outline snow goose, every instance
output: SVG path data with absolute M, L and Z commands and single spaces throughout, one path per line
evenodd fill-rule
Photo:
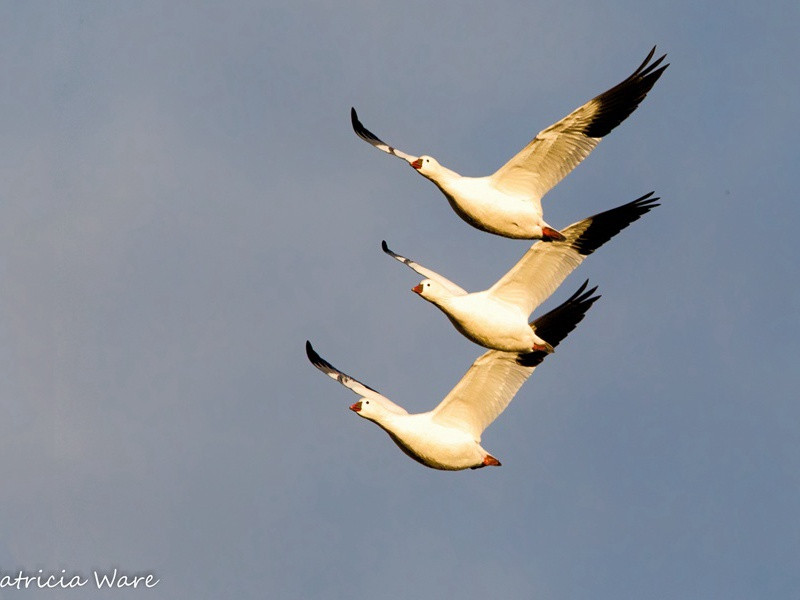
M 462 378 L 438 406 L 429 412 L 412 414 L 371 388 L 340 371 L 319 356 L 307 340 L 306 345 L 307 356 L 314 366 L 361 397 L 350 409 L 384 429 L 395 443 L 410 457 L 428 467 L 444 470 L 476 469 L 486 466 L 500 466 L 500 462 L 480 446 L 481 434 L 506 408 L 522 385 L 547 355 L 545 352 L 513 353 L 490 350 L 477 359 Z M 596 287 L 586 291 L 587 282 L 571 297 L 558 307 L 531 323 L 555 345 L 567 336 L 583 318 L 586 312 L 600 296 L 594 295 Z
M 478 229 L 509 238 L 526 239 L 560 240 L 559 232 L 544 222 L 541 200 L 544 195 L 578 165 L 608 133 L 629 116 L 643 100 L 668 65 L 660 66 L 666 55 L 650 62 L 655 52 L 655 46 L 643 62 L 627 79 L 584 104 L 556 123 L 543 130 L 518 153 L 492 175 L 483 177 L 465 177 L 441 165 L 431 156 L 412 156 L 387 144 L 363 126 L 355 110 L 351 107 L 351 123 L 357 135 L 380 150 L 405 160 L 421 174 L 432 181 L 445 195 L 454 211 L 464 220 Z
M 626 227 L 656 206 L 659 199 L 651 192 L 631 202 L 574 223 L 561 231 L 562 241 L 535 242 L 516 264 L 503 277 L 487 290 L 469 293 L 444 277 L 412 260 L 391 251 L 384 240 L 381 245 L 385 252 L 426 278 L 411 290 L 443 311 L 459 332 L 474 342 L 487 348 L 509 352 L 552 351 L 554 343 L 535 327 L 530 327 L 528 321 L 531 313 L 550 296 L 566 277 L 590 254 Z

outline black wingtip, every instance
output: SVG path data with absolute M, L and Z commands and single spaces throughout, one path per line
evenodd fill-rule
M 323 359 L 313 348 L 310 341 L 306 340 L 306 353 L 308 358 L 313 365 L 317 368 L 325 372 L 326 371 L 334 369 L 332 365 Z
M 387 244 L 385 240 L 383 240 L 381 245 L 383 252 L 391 257 L 406 263 L 406 259 L 405 259 L 390 249 Z
M 351 119 L 351 125 L 355 133 L 360 137 L 364 137 L 365 128 L 358 118 L 356 110 L 354 107 L 351 107 L 350 115 Z
M 314 350 L 311 343 L 307 339 L 305 347 L 307 356 L 311 362 L 315 364 L 321 360 L 319 355 Z
M 599 108 L 583 133 L 589 137 L 596 138 L 603 138 L 630 115 L 641 103 L 669 65 L 660 65 L 666 57 L 666 53 L 654 61 L 650 62 L 656 50 L 655 45 L 639 67 L 625 80 L 594 98 L 599 104 Z
M 588 283 L 587 279 L 572 296 L 559 306 L 533 321 L 531 325 L 535 330 L 537 335 L 555 347 L 582 321 L 590 307 L 601 297 L 598 293 L 596 296 L 597 286 L 587 290 Z M 548 354 L 543 350 L 518 355 L 516 360 L 521 366 L 534 367 L 541 363 Z
M 338 373 L 338 370 L 319 355 L 313 348 L 310 341 L 306 340 L 306 354 L 311 363 L 318 369 L 326 373 L 333 371 Z
M 351 106 L 351 124 L 353 129 L 357 136 L 373 145 L 378 144 L 383 144 L 383 142 L 363 125 L 358 118 L 355 108 Z
M 628 203 L 589 217 L 591 221 L 588 227 L 571 243 L 571 247 L 583 256 L 588 256 L 624 229 L 654 208 L 660 205 L 660 197 L 653 197 L 654 191 L 652 191 Z
M 658 45 L 654 45 L 647 56 L 639 67 L 634 72 L 632 76 L 638 75 L 642 76 L 653 72 L 666 57 L 666 53 L 661 56 L 652 63 L 650 61 L 654 55 Z M 663 66 L 666 68 L 667 64 Z

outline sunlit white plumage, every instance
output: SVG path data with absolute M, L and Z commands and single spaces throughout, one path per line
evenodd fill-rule
M 509 238 L 559 240 L 558 232 L 544 221 L 541 198 L 589 155 L 600 140 L 630 115 L 642 101 L 668 65 L 659 66 L 666 55 L 650 63 L 655 51 L 655 46 L 637 70 L 624 81 L 589 101 L 556 123 L 543 130 L 519 152 L 493 174 L 485 177 L 465 177 L 443 166 L 431 156 L 412 156 L 387 144 L 363 126 L 354 108 L 351 109 L 351 123 L 357 135 L 380 150 L 401 158 L 440 188 L 457 214 L 476 228 Z
M 513 353 L 490 350 L 477 359 L 462 378 L 438 406 L 429 412 L 411 414 L 378 392 L 338 370 L 316 353 L 310 343 L 306 341 L 306 350 L 309 360 L 321 371 L 356 393 L 361 399 L 349 407 L 360 416 L 374 422 L 387 432 L 393 441 L 411 458 L 431 468 L 446 470 L 476 469 L 485 466 L 499 466 L 500 462 L 480 446 L 481 434 L 506 408 L 522 385 L 546 356 L 546 352 Z M 555 346 L 572 331 L 599 296 L 594 295 L 596 287 L 587 291 L 585 282 L 576 293 L 560 306 L 530 324 L 546 334 Z
M 382 246 L 384 251 L 426 278 L 412 290 L 442 310 L 459 332 L 474 342 L 488 348 L 511 352 L 528 352 L 534 350 L 552 351 L 551 342 L 535 328 L 530 327 L 528 321 L 531 313 L 550 296 L 566 277 L 590 254 L 626 227 L 656 206 L 659 199 L 651 192 L 629 203 L 582 220 L 561 230 L 563 241 L 535 242 L 523 256 L 503 277 L 487 290 L 469 293 L 446 278 L 412 260 L 391 251 L 384 240 Z

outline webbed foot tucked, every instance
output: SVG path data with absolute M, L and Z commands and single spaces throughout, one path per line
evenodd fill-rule
M 563 241 L 567 238 L 558 231 L 550 227 L 542 227 L 542 241 Z

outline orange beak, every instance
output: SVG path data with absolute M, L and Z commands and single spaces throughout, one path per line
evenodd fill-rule
M 418 285 L 412 288 L 411 287 L 411 291 L 417 293 L 417 294 L 421 294 L 423 289 L 421 284 L 418 284 Z
M 361 410 L 361 401 L 358 401 L 349 407 L 351 411 L 358 412 Z
M 412 167 L 418 170 L 419 169 L 421 168 L 422 164 L 422 160 L 418 158 L 413 162 L 411 164 Z

